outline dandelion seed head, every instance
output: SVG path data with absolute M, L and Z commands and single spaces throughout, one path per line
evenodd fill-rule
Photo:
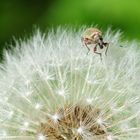
M 140 88 L 139 84 L 140 74 L 140 52 L 138 48 L 138 43 L 129 42 L 127 43 L 120 41 L 120 32 L 113 33 L 109 29 L 104 35 L 105 42 L 111 42 L 109 48 L 107 56 L 104 55 L 104 49 L 103 52 L 103 59 L 101 63 L 99 56 L 90 52 L 86 56 L 86 47 L 81 47 L 80 37 L 83 30 L 75 32 L 65 29 L 58 28 L 56 32 L 50 31 L 47 36 L 37 31 L 33 37 L 25 41 L 17 42 L 13 52 L 7 51 L 5 53 L 5 59 L 0 66 L 0 139 L 19 139 L 26 140 L 31 139 L 36 140 L 61 140 L 65 139 L 69 140 L 73 139 L 84 140 L 93 140 L 91 139 L 102 140 L 129 139 L 133 140 L 140 139 L 140 113 L 139 109 L 140 105 Z M 120 43 L 124 47 L 119 47 Z

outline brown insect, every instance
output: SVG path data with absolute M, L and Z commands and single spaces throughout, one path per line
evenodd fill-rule
M 88 46 L 88 45 L 92 44 L 94 45 L 93 50 L 93 52 L 99 55 L 100 55 L 101 61 L 102 59 L 102 53 L 98 52 L 97 50 L 97 46 L 99 46 L 101 50 L 102 49 L 105 47 L 106 47 L 105 54 L 106 55 L 107 55 L 108 47 L 109 43 L 103 41 L 102 32 L 96 28 L 89 28 L 87 29 L 86 30 L 83 34 L 81 40 L 84 46 L 86 46 L 88 50 L 87 54 L 89 53 L 90 49 Z

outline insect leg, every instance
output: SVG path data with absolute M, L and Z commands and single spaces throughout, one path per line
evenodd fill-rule
M 93 52 L 99 55 L 100 55 L 101 60 L 102 62 L 102 54 L 98 52 L 97 51 L 97 45 L 95 45 L 93 49 Z
M 82 46 L 85 46 L 84 40 L 85 39 L 81 38 Z
M 88 50 L 87 54 L 87 56 L 90 51 L 90 48 L 88 47 L 86 43 L 85 42 L 85 46 L 86 46 Z
M 81 37 L 82 46 L 86 46 L 86 48 L 88 49 L 87 56 L 88 54 L 90 50 L 90 49 L 84 41 L 83 37 L 82 39 Z
M 108 46 L 109 48 L 109 43 L 104 43 L 105 48 L 106 47 L 105 54 L 107 57 Z

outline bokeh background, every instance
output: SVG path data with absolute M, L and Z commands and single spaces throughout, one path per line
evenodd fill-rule
M 34 27 L 39 27 L 41 30 L 46 31 L 50 28 L 59 26 L 60 25 L 65 25 L 74 27 L 78 28 L 82 25 L 98 25 L 104 30 L 111 26 L 113 30 L 118 29 L 125 33 L 122 35 L 129 40 L 140 40 L 140 0 L 0 0 L 0 57 L 2 57 L 3 48 L 9 48 L 10 44 L 14 43 L 14 38 L 18 39 L 24 37 L 24 36 L 32 33 Z

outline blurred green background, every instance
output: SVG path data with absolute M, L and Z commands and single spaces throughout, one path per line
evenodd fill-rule
M 89 25 L 93 24 L 98 25 L 104 30 L 111 26 L 113 30 L 114 29 L 120 29 L 124 34 L 125 38 L 129 39 L 129 40 L 133 39 L 140 40 L 140 0 L 83 0 L 49 0 L 51 1 L 45 0 L 0 0 L 0 56 L 2 57 L 3 48 L 8 48 L 9 44 L 13 43 L 13 37 L 17 38 L 17 39 L 26 35 L 32 33 L 34 25 L 38 27 L 42 30 L 45 31 L 52 27 L 56 27 L 59 25 L 66 25 L 79 28 L 82 25 Z

